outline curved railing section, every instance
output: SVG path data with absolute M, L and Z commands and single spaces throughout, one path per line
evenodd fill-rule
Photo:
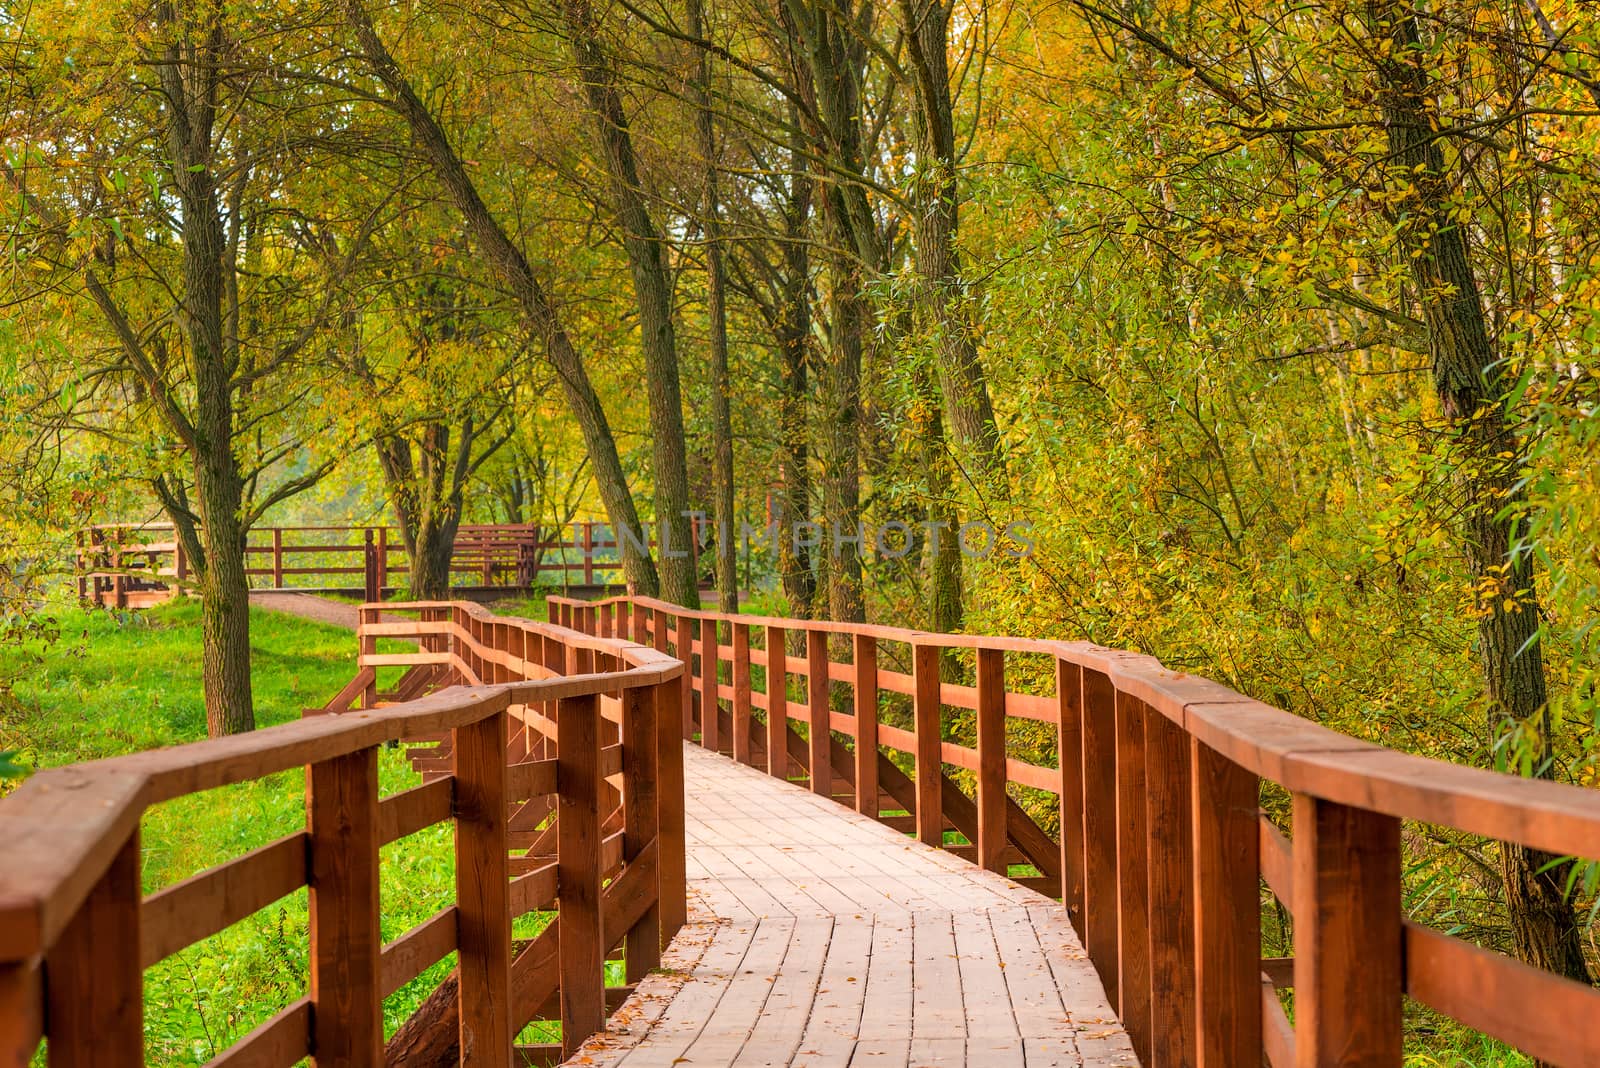
M 143 970 L 304 886 L 310 888 L 308 993 L 233 1045 L 212 1063 L 286 1068 L 313 1054 L 318 1065 L 372 1066 L 384 1061 L 383 999 L 454 951 L 459 995 L 441 1020 L 464 1065 L 512 1064 L 515 1037 L 532 1019 L 560 1019 L 562 1046 L 516 1052 L 542 1064 L 561 1059 L 604 1024 L 606 955 L 622 946 L 628 983 L 652 970 L 685 914 L 680 662 L 624 638 L 597 638 L 554 625 L 494 616 L 472 604 L 430 603 L 363 609 L 361 676 L 321 714 L 247 734 L 38 772 L 0 806 L 0 1064 L 27 1065 L 45 1037 L 51 1067 L 143 1065 Z M 300 767 L 306 767 L 306 825 L 299 831 L 148 895 L 141 892 L 139 821 L 145 810 L 175 798 Z M 387 945 L 380 942 L 379 849 L 445 820 L 455 827 L 456 902 Z M 386 797 L 378 791 L 378 747 L 394 742 L 423 745 L 424 784 Z M 542 934 L 514 953 L 511 920 L 534 910 L 557 913 Z M 407 668 L 395 694 L 379 694 L 373 673 L 382 665 Z M 377 653 L 379 637 L 415 639 L 415 652 Z
M 897 628 L 692 611 L 644 597 L 587 602 L 552 597 L 549 618 L 576 630 L 648 644 L 690 665 L 681 679 L 684 736 L 832 798 L 1000 873 L 1025 863 L 1041 874 L 1021 880 L 1062 899 L 1143 1064 L 1222 1066 L 1400 1065 L 1405 995 L 1552 1065 L 1600 1065 L 1600 992 L 1406 919 L 1401 904 L 1401 821 L 1435 824 L 1564 856 L 1600 858 L 1600 793 L 1406 755 L 1340 734 L 1199 677 L 1166 670 L 1153 658 L 1080 643 L 926 633 Z M 1262 960 L 1262 886 L 1293 916 L 1293 959 Z M 1260 810 L 1261 781 L 1278 783 L 1294 798 L 1288 834 Z M 1054 740 L 1056 766 L 1023 762 L 1007 739 L 1044 740 Z M 1052 839 L 1017 801 L 1048 797 L 1062 832 Z M 945 681 L 940 662 L 953 656 L 975 660 L 975 686 Z M 910 706 L 909 728 L 881 721 L 887 700 Z M 1293 1024 L 1277 994 L 1293 989 Z M 805 680 L 804 697 L 791 699 L 789 680 Z M 952 830 L 967 842 L 946 847 Z

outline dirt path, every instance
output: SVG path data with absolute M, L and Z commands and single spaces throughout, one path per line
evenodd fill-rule
M 251 605 L 272 611 L 279 612 L 355 631 L 358 624 L 358 606 L 320 597 L 310 594 L 276 590 L 253 590 L 250 594 Z

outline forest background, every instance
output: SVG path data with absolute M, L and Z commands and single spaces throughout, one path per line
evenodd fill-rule
M 461 521 L 656 525 L 684 545 L 693 510 L 724 530 L 777 517 L 827 527 L 1027 522 L 1030 555 L 964 558 L 954 540 L 914 536 L 908 552 L 784 541 L 756 569 L 764 601 L 789 614 L 1079 639 L 1142 651 L 1343 731 L 1430 756 L 1595 786 L 1600 575 L 1600 276 L 1600 27 L 1578 0 L 1302 3 L 996 0 L 429 0 L 417 3 L 20 0 L 0 6 L 5 318 L 0 321 L 0 580 L 10 641 L 47 635 L 71 537 L 89 521 L 172 521 L 196 566 L 207 717 L 213 734 L 254 726 L 242 543 L 252 526 L 389 519 L 403 530 L 416 595 L 440 594 L 451 541 Z M 1408 909 L 1574 978 L 1592 976 L 1597 869 L 1415 827 L 1408 830 Z M 735 553 L 703 552 L 700 576 L 683 561 L 630 551 L 624 577 L 633 590 L 696 604 L 701 581 L 733 605 Z

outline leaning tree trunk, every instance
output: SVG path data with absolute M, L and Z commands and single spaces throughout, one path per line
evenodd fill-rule
M 639 319 L 649 405 L 656 515 L 663 541 L 659 569 L 665 598 L 689 608 L 699 607 L 698 580 L 695 572 L 680 375 L 666 244 L 650 212 L 615 71 L 601 43 L 598 24 L 588 0 L 565 0 L 563 7 L 570 44 L 595 126 L 602 167 L 608 178 L 616 219 L 632 276 Z
M 1465 233 L 1452 211 L 1461 194 L 1459 180 L 1446 166 L 1437 131 L 1444 128 L 1431 97 L 1426 57 L 1412 6 L 1395 0 L 1370 0 L 1367 12 L 1374 36 L 1386 37 L 1391 47 L 1378 62 L 1380 97 L 1398 191 L 1401 246 L 1407 254 L 1430 340 L 1437 397 L 1463 461 L 1456 465 L 1455 484 L 1461 500 L 1460 538 L 1482 606 L 1477 635 L 1478 654 L 1490 705 L 1490 735 L 1497 736 L 1511 724 L 1534 724 L 1538 734 L 1537 775 L 1552 775 L 1553 737 L 1539 631 L 1540 609 L 1530 554 L 1513 552 L 1514 524 L 1525 494 L 1521 487 L 1525 451 L 1507 416 L 1508 386 L 1489 333 Z M 1517 953 L 1526 963 L 1581 981 L 1590 980 L 1575 912 L 1563 889 L 1567 866 L 1544 852 L 1507 842 L 1502 847 L 1502 864 L 1508 910 Z
M 848 255 L 837 257 L 833 268 L 832 339 L 823 392 L 823 497 L 824 541 L 828 555 L 828 606 L 830 618 L 840 622 L 865 621 L 861 543 L 860 468 L 860 378 L 867 311 L 861 289 L 861 266 Z
M 411 597 L 416 600 L 435 601 L 448 599 L 454 548 L 459 519 L 459 509 L 452 515 L 439 517 L 429 516 L 420 524 L 411 537 L 407 538 L 409 555 L 408 575 Z
M 578 423 L 593 467 L 597 488 L 613 529 L 633 532 L 638 538 L 618 537 L 625 579 L 631 593 L 655 597 L 659 591 L 658 577 L 605 412 L 554 303 L 521 250 L 490 213 L 468 171 L 435 117 L 410 85 L 378 35 L 361 0 L 345 0 L 346 17 L 367 60 L 401 112 L 486 260 L 508 287 L 529 326 L 544 343 L 547 356 L 560 379 L 569 408 Z

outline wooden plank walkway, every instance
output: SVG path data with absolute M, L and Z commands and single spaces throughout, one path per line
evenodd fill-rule
M 942 851 L 926 847 L 838 804 L 690 745 L 685 756 L 691 919 L 667 953 L 662 966 L 568 1064 L 628 1068 L 944 1068 L 1089 1068 L 1138 1064 L 1088 959 L 1058 903 Z

